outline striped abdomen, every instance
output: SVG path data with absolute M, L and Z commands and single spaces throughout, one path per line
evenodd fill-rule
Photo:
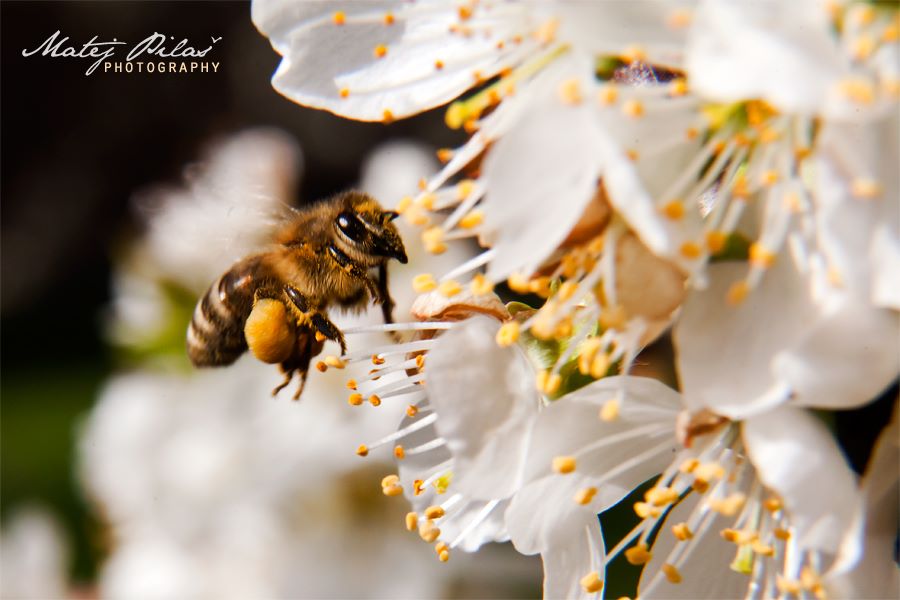
M 255 292 L 259 285 L 260 257 L 250 257 L 239 262 L 212 284 L 195 308 L 192 320 L 187 332 L 187 350 L 189 358 L 195 366 L 221 366 L 233 363 L 248 347 L 244 335 L 244 324 L 252 309 Z

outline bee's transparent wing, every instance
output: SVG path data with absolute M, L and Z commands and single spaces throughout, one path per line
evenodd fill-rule
M 182 186 L 152 189 L 137 195 L 137 205 L 148 227 L 140 260 L 158 271 L 156 275 L 173 281 L 200 293 L 236 260 L 265 249 L 279 225 L 290 215 L 300 174 L 301 150 L 286 133 L 273 129 L 254 129 L 242 132 L 213 145 L 201 161 L 187 169 Z

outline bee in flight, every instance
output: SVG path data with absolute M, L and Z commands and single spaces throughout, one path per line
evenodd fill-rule
M 192 363 L 198 367 L 230 365 L 248 348 L 255 357 L 267 363 L 279 364 L 286 380 L 273 390 L 273 396 L 290 383 L 296 373 L 300 381 L 294 400 L 301 396 L 312 358 L 320 353 L 326 340 L 337 341 L 344 355 L 346 346 L 343 334 L 329 318 L 327 311 L 332 306 L 362 310 L 371 300 L 381 305 L 385 323 L 392 323 L 393 302 L 388 291 L 387 261 L 392 258 L 406 264 L 407 256 L 400 236 L 392 221 L 398 216 L 396 212 L 384 210 L 375 199 L 361 192 L 350 191 L 301 209 L 293 209 L 267 250 L 240 260 L 214 282 L 196 306 L 187 333 L 187 352 Z

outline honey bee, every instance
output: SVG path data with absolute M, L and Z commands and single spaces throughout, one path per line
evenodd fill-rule
M 337 341 L 344 355 L 347 347 L 342 332 L 327 316 L 329 307 L 361 310 L 372 301 L 380 305 L 386 323 L 392 323 L 393 301 L 388 292 L 387 262 L 392 258 L 406 264 L 407 256 L 401 237 L 392 221 L 399 215 L 395 211 L 385 211 L 375 199 L 361 192 L 350 191 L 301 209 L 292 209 L 267 250 L 241 259 L 214 282 L 196 306 L 187 333 L 187 354 L 196 367 L 229 365 L 248 349 L 261 361 L 279 365 L 286 379 L 272 391 L 274 396 L 290 383 L 295 374 L 300 378 L 294 400 L 301 396 L 312 358 L 320 353 L 326 340 Z

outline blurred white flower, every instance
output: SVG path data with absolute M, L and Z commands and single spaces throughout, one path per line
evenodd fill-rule
M 42 600 L 64 598 L 69 596 L 68 572 L 68 551 L 61 527 L 54 516 L 43 507 L 25 504 L 10 514 L 0 535 L 0 563 L 2 570 L 0 577 L 0 595 L 5 598 Z

